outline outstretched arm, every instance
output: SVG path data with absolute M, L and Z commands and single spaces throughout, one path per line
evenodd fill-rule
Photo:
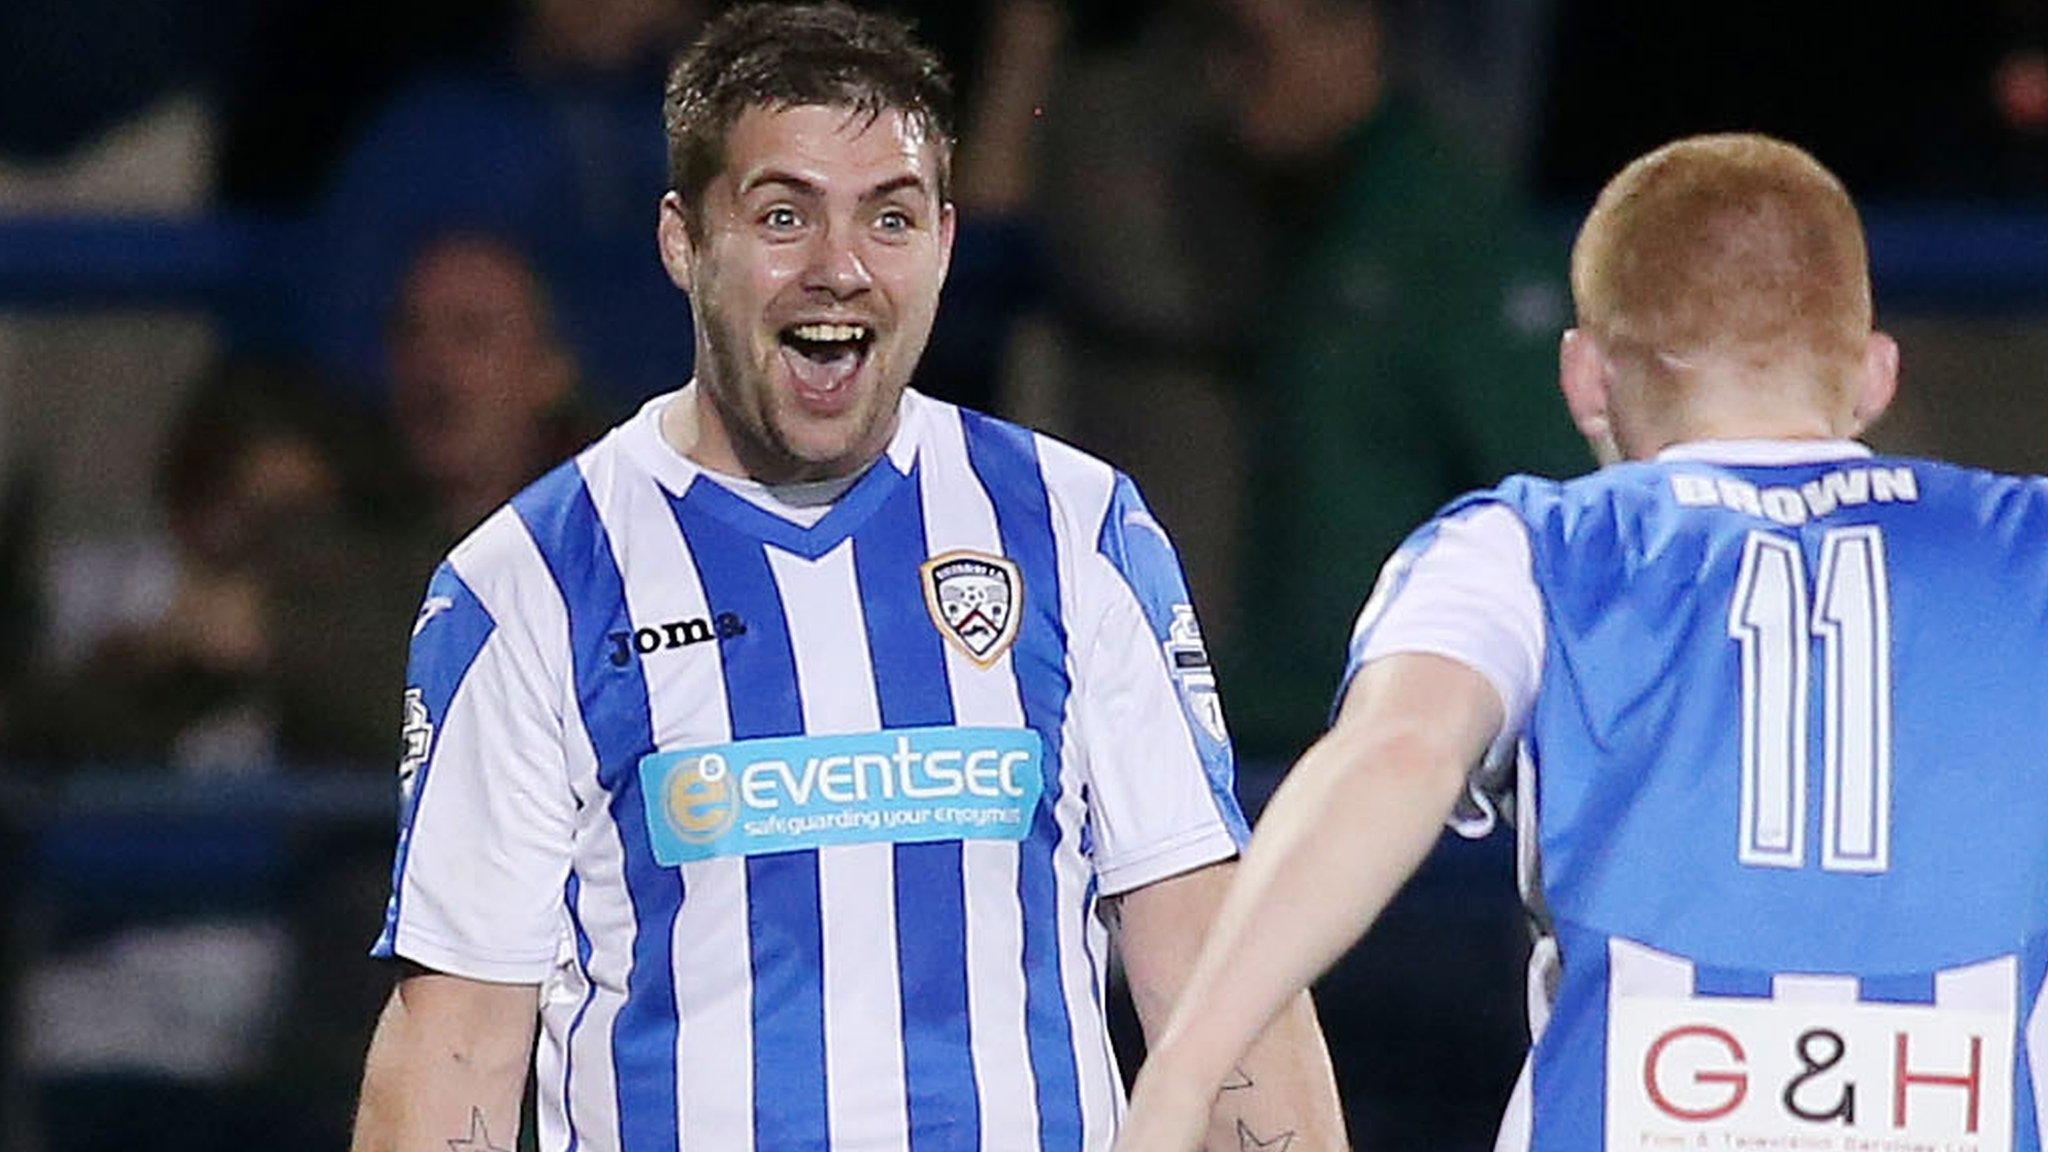
M 1429 853 L 1475 765 L 1504 723 L 1502 705 L 1491 683 L 1466 665 L 1440 656 L 1402 653 L 1369 663 L 1353 682 L 1333 729 L 1303 756 L 1268 805 L 1209 938 L 1138 1080 L 1117 1152 L 1187 1152 L 1202 1146 L 1211 1106 L 1254 1037 L 1359 938 Z
M 1310 997 L 1304 989 L 1293 994 L 1246 1054 L 1234 1063 L 1208 1111 L 1208 1148 L 1224 1152 L 1318 1152 L 1345 1147 L 1343 1122 L 1330 1063 Z M 1158 1042 L 1185 987 L 1208 930 L 1214 923 L 1238 868 L 1235 862 L 1225 860 L 1117 896 L 1109 911 L 1137 1013 L 1148 1043 Z
M 539 990 L 533 985 L 489 983 L 415 968 L 400 981 L 379 1020 L 369 1050 L 351 1152 L 506 1152 L 517 1147 L 519 1106 L 534 1039 Z

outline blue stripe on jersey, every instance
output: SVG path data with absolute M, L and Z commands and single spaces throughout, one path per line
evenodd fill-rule
M 1024 614 L 1011 656 L 1028 725 L 1038 731 L 1046 746 L 1046 785 L 1027 840 L 1020 846 L 1018 888 L 1023 913 L 1028 1051 L 1036 1083 L 1041 1152 L 1079 1149 L 1083 1137 L 1078 1078 L 1068 1006 L 1060 971 L 1060 926 L 1054 858 L 1061 832 L 1053 815 L 1060 797 L 1061 738 L 1070 686 L 1066 665 L 1067 635 L 1062 615 L 1057 550 L 1048 495 L 1032 433 L 966 410 L 960 412 L 970 464 L 992 500 L 1004 552 L 1019 566 L 1022 577 Z
M 1606 990 L 1609 978 L 1608 936 L 1560 920 L 1554 925 L 1561 963 L 1586 973 L 1580 981 L 1564 980 L 1545 1030 L 1537 1042 L 1531 1068 L 1532 1096 L 1541 1104 L 1533 1110 L 1531 1148 L 1549 1150 L 1597 1149 L 1605 1146 L 1604 1108 L 1608 1021 Z
M 829 1117 L 826 1079 L 822 911 L 817 851 L 805 850 L 746 858 L 752 995 L 754 1126 L 756 1147 L 766 1149 L 829 1147 Z M 727 641 L 722 649 L 724 684 L 734 741 L 800 735 L 804 729 L 799 683 L 786 614 L 763 544 L 724 518 L 732 509 L 722 498 L 740 499 L 713 482 L 699 481 L 670 504 L 687 541 L 712 613 L 735 613 L 747 623 L 747 632 Z
M 2048 936 L 2036 935 L 2020 951 L 2019 996 L 2017 1003 L 2020 1042 L 2017 1046 L 2015 1064 L 2015 1118 L 2016 1152 L 2039 1152 L 2042 1141 L 2040 1103 L 2033 1090 L 2034 1056 L 2028 1041 L 2028 1023 L 2048 982 Z
M 595 998 L 597 987 L 589 972 L 592 944 L 583 922 L 580 905 L 581 879 L 572 869 L 565 886 L 565 902 L 575 940 L 578 969 L 585 983 L 584 996 L 566 1032 L 563 1043 L 563 1070 L 561 1094 L 564 1118 L 568 1133 L 567 1152 L 576 1152 L 580 1144 L 579 1134 L 575 1120 L 571 1087 L 574 1082 L 574 1044 L 584 1019 Z
M 1194 624 L 1192 602 L 1176 552 L 1129 477 L 1119 474 L 1099 533 L 1098 549 L 1122 576 L 1140 604 L 1156 640 L 1164 647 L 1178 638 L 1177 658 L 1200 658 L 1199 666 L 1187 668 L 1169 665 L 1194 744 L 1202 762 L 1212 798 L 1226 827 L 1240 846 L 1249 840 L 1250 830 L 1234 793 L 1234 757 L 1229 741 L 1214 734 L 1194 711 L 1200 705 L 1193 695 L 1204 692 L 1212 704 L 1216 688 L 1205 650 L 1199 644 L 1199 635 L 1175 638 L 1176 613 L 1186 613 L 1185 629 Z
M 980 1125 L 969 1025 L 965 890 L 959 841 L 896 845 L 894 852 L 896 927 L 910 1147 L 913 1152 L 979 1147 Z M 854 537 L 854 558 L 882 724 L 886 729 L 949 725 L 955 722 L 944 646 L 925 605 L 920 567 L 929 554 L 915 469 L 911 481 L 897 488 L 888 507 L 865 524 Z
M 1705 996 L 1768 999 L 1773 996 L 1773 978 L 1771 973 L 1699 964 L 1693 968 L 1695 995 Z
M 578 706 L 597 761 L 599 784 L 611 793 L 610 814 L 621 840 L 628 893 L 636 922 L 625 1003 L 614 1026 L 613 1054 L 620 1135 L 624 1152 L 674 1152 L 678 1142 L 676 1044 L 678 1023 L 671 950 L 674 924 L 685 894 L 681 872 L 657 865 L 649 846 L 636 762 L 654 746 L 648 692 L 638 661 L 615 667 L 608 659 L 607 633 L 631 629 L 623 583 L 608 536 L 579 469 L 571 460 L 514 498 L 512 504 L 537 546 L 566 606 Z
M 412 827 L 429 774 L 438 735 L 456 691 L 496 626 L 494 618 L 450 564 L 442 563 L 432 577 L 414 627 L 408 670 L 405 727 L 406 740 L 420 742 L 417 748 L 408 745 L 401 767 L 412 774 L 409 783 L 401 775 L 401 803 L 391 891 L 383 928 L 370 953 L 383 959 L 393 956 Z
M 1931 973 L 1897 975 L 1867 976 L 1859 978 L 1859 999 L 1872 1002 L 1931 1005 L 1937 1003 L 1935 974 Z

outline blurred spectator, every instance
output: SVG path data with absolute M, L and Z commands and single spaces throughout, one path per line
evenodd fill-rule
M 485 229 L 514 239 L 533 258 L 555 291 L 564 331 L 605 391 L 595 399 L 617 407 L 687 379 L 692 341 L 686 306 L 666 279 L 649 238 L 666 178 L 659 120 L 665 58 L 702 16 L 694 0 L 525 0 L 512 36 L 482 63 L 437 69 L 405 85 L 348 151 L 320 214 L 327 253 L 309 280 L 302 339 L 351 386 L 379 396 L 389 382 L 379 361 L 379 326 L 408 257 L 425 237 L 453 230 Z
M 58 825 L 43 830 L 38 884 L 14 896 L 32 907 L 21 928 L 35 958 L 19 987 L 23 1069 L 34 1084 L 40 1146 L 55 1152 L 112 1150 L 142 1139 L 176 1149 L 253 1135 L 252 1092 L 274 1033 L 290 952 L 259 870 L 195 878 L 180 866 L 192 833 L 102 818 L 103 828 Z M 170 435 L 158 486 L 169 526 L 168 591 L 154 616 L 106 635 L 77 669 L 22 689 L 1 735 L 12 758 L 59 769 L 102 764 L 196 778 L 269 771 L 277 759 L 278 699 L 268 678 L 277 654 L 261 560 L 293 523 L 332 512 L 341 496 L 341 476 L 323 446 L 321 409 L 283 377 L 257 366 L 236 364 L 206 380 Z M 263 830 L 221 827 L 198 833 L 197 845 L 261 859 L 273 851 Z M 181 1119 L 169 1132 L 148 1132 L 171 1115 Z M 55 899 L 72 885 L 84 899 Z
M 499 239 L 455 234 L 425 245 L 407 274 L 388 331 L 394 403 L 386 431 L 353 418 L 307 384 L 258 365 L 231 366 L 200 387 L 169 438 L 157 485 L 170 531 L 142 567 L 162 574 L 133 607 L 134 619 L 101 634 L 75 666 L 40 678 L 12 700 L 0 738 L 15 755 L 33 761 L 111 761 L 226 770 L 289 763 L 375 763 L 382 772 L 393 755 L 406 630 L 434 562 L 481 517 L 588 439 L 595 425 L 576 403 L 574 362 L 555 334 L 545 292 L 522 255 Z
M 2036 198 L 2048 197 L 2048 0 L 2003 0 L 1994 54 L 1996 58 L 1991 78 L 1991 101 L 1996 112 L 2000 143 L 1998 170 L 2004 183 L 2003 191 L 2020 192 Z
M 1561 248 L 1537 240 L 1509 183 L 1474 163 L 1406 94 L 1384 83 L 1382 25 L 1366 0 L 1212 0 L 1211 71 L 1225 97 L 1235 138 L 1295 221 L 1279 237 L 1284 259 L 1258 316 L 1258 441 L 1235 643 L 1223 667 L 1234 732 L 1245 746 L 1270 752 L 1299 749 L 1320 730 L 1344 655 L 1328 638 L 1345 635 L 1360 606 L 1356 587 L 1332 575 L 1375 572 L 1412 525 L 1454 494 L 1520 470 L 1568 476 L 1591 466 L 1585 447 L 1554 404 L 1557 339 L 1568 320 Z
M 290 525 L 339 509 L 341 477 L 321 438 L 322 417 L 310 395 L 263 367 L 230 366 L 204 384 L 171 433 L 157 485 L 169 531 L 163 558 L 149 566 L 165 570 L 164 590 L 150 613 L 101 636 L 77 668 L 57 673 L 15 702 L 5 740 L 15 755 L 35 761 L 83 761 L 165 765 L 177 771 L 249 771 L 269 766 L 277 752 L 276 697 L 267 683 L 277 649 L 265 619 L 271 607 L 262 568 Z
M 1506 178 L 1486 169 L 1393 78 L 1385 27 L 1370 0 L 1183 0 L 1146 20 L 1129 46 L 1067 51 L 1051 64 L 1043 136 L 1028 178 L 1043 232 L 1055 330 L 1045 350 L 1058 400 L 1041 419 L 1128 468 L 1177 539 L 1218 650 L 1234 736 L 1252 754 L 1292 753 L 1318 731 L 1344 655 L 1327 638 L 1342 635 L 1360 604 L 1333 571 L 1374 571 L 1411 523 L 1457 492 L 1516 470 L 1576 472 L 1590 463 L 1577 436 L 1554 408 L 1555 342 L 1564 322 L 1563 250 L 1540 242 Z M 1012 23 L 1024 60 L 1043 60 L 1047 3 L 1013 0 L 998 7 L 1041 13 Z M 962 194 L 975 185 L 963 154 Z
M 575 445 L 562 442 L 576 375 L 573 362 L 555 329 L 546 294 L 522 255 L 505 243 L 482 235 L 457 235 L 439 239 L 421 250 L 403 284 L 387 337 L 396 429 L 440 529 L 453 535 L 466 531 Z
M 411 254 L 385 325 L 384 358 L 392 388 L 378 455 L 353 462 L 367 489 L 367 512 L 303 520 L 267 553 L 268 578 L 278 590 L 271 624 L 283 641 L 270 673 L 282 702 L 280 737 L 294 760 L 373 762 L 386 769 L 392 759 L 404 669 L 406 627 L 437 559 L 488 512 L 593 437 L 599 425 L 581 406 L 575 360 L 557 331 L 548 293 L 526 256 L 509 240 L 480 233 L 458 232 L 429 238 Z
M 1059 433 L 1128 470 L 1178 543 L 1192 591 L 1215 638 L 1230 631 L 1231 553 L 1244 483 L 1245 433 L 1237 368 L 1257 306 L 1271 226 L 1244 170 L 1215 128 L 1212 104 L 1200 82 L 1202 57 L 1186 5 L 1159 6 L 1132 26 L 1104 29 L 1086 24 L 1096 10 L 1037 0 L 995 0 L 989 68 L 984 75 L 991 106 L 960 156 L 962 217 L 971 219 L 983 197 L 1005 206 L 1024 200 L 1038 223 L 1049 324 L 1026 332 L 1006 405 L 1011 414 Z
M 74 664 L 108 631 L 153 613 L 169 578 L 158 557 L 163 527 L 151 500 L 151 472 L 186 388 L 212 357 L 211 331 L 200 317 L 161 309 L 125 308 L 91 313 L 49 314 L 10 312 L 0 319 L 0 489 L 35 531 L 34 539 L 9 541 L 42 619 L 17 628 L 16 652 L 45 670 Z M 71 4 L 0 4 L 0 213 L 15 215 L 188 215 L 204 209 L 211 196 L 215 122 L 209 78 L 235 46 L 245 10 L 241 0 L 205 8 L 194 0 L 135 5 L 115 0 L 83 0 Z

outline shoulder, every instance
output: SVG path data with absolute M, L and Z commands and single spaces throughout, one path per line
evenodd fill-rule
M 981 482 L 999 499 L 1043 499 L 1053 527 L 1064 537 L 1094 539 L 1120 490 L 1132 487 L 1129 479 L 1104 460 L 1050 435 L 991 415 L 920 397 L 924 419 L 958 419 L 966 441 L 968 461 Z
M 605 536 L 602 493 L 615 487 L 617 472 L 635 467 L 615 431 L 551 469 L 499 508 L 451 550 L 447 563 L 488 603 L 495 598 L 523 601 L 536 596 L 560 598 L 559 586 L 566 573 L 556 570 L 575 557 L 590 555 L 595 544 Z

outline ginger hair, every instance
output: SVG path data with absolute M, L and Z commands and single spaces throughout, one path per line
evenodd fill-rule
M 1873 322 L 1866 242 L 1859 216 L 1841 182 L 1808 153 L 1783 141 L 1747 133 L 1683 138 L 1636 159 L 1606 185 L 1580 232 L 1572 254 L 1571 279 L 1579 326 L 1598 340 L 1618 366 L 1641 371 L 1652 389 L 1669 392 L 1697 368 L 1744 381 L 1745 386 L 1815 385 L 1840 398 L 1851 385 Z

